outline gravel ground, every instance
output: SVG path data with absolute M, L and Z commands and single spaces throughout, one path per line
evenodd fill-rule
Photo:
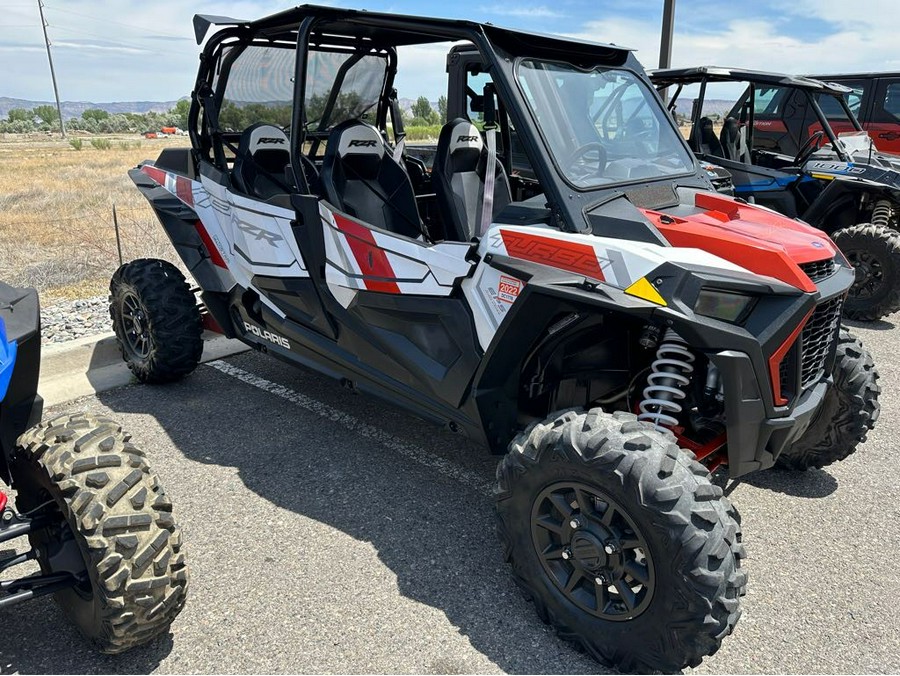
M 97 296 L 90 299 L 62 301 L 41 308 L 42 334 L 42 340 L 44 344 L 59 343 L 83 337 L 111 331 L 107 296 Z

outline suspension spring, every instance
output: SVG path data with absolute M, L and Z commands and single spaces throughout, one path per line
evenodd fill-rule
M 670 328 L 665 334 L 656 352 L 656 359 L 651 366 L 651 371 L 647 379 L 647 386 L 643 391 L 643 399 L 639 405 L 640 413 L 637 419 L 652 422 L 657 430 L 676 426 L 679 422 L 676 416 L 683 410 L 680 401 L 686 397 L 685 390 L 690 383 L 694 368 L 695 357 L 688 347 L 686 341 Z
M 886 227 L 890 226 L 893 214 L 893 207 L 891 202 L 887 200 L 880 200 L 876 202 L 872 212 L 871 220 L 872 224 Z

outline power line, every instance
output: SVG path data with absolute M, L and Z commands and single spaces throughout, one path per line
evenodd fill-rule
M 156 32 L 152 33 L 147 33 L 145 27 L 135 25 L 114 20 L 102 18 L 71 10 L 53 6 L 49 8 L 56 12 L 61 12 L 94 20 L 106 24 L 114 24 L 134 29 L 139 31 L 146 36 L 155 37 L 164 37 L 182 39 L 191 39 L 183 35 Z
M 66 138 L 65 124 L 63 118 L 57 84 L 50 46 L 50 43 L 47 32 L 47 23 L 44 17 L 43 10 L 44 5 L 42 0 L 38 0 L 38 5 L 47 53 L 50 67 L 51 75 L 58 113 L 61 133 L 62 138 Z

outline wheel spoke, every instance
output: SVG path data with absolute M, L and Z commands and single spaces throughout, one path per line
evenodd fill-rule
M 561 523 L 557 522 L 547 515 L 544 515 L 535 520 L 536 525 L 559 535 L 561 535 L 563 531 L 563 527 Z
M 629 611 L 633 610 L 636 605 L 636 596 L 627 583 L 623 580 L 616 580 L 615 586 L 622 600 Z
M 635 560 L 630 560 L 624 566 L 624 571 L 635 580 L 643 585 L 649 584 L 649 571 L 645 564 L 640 563 Z
M 595 516 L 595 511 L 592 498 L 583 490 L 576 488 L 575 490 L 576 502 L 582 513 L 588 516 Z
M 595 584 L 595 591 L 596 609 L 598 613 L 604 613 L 609 601 L 609 594 L 607 584 Z
M 561 493 L 554 493 L 550 495 L 550 500 L 554 507 L 566 521 L 571 516 L 574 511 L 570 504 Z
M 573 569 L 565 586 L 565 592 L 570 593 L 583 577 L 583 575 L 581 571 L 577 569 Z
M 542 551 L 541 556 L 546 560 L 555 560 L 562 559 L 562 553 L 567 548 L 563 545 L 549 545 Z
M 616 511 L 614 507 L 611 504 L 607 503 L 607 507 L 603 514 L 601 518 L 601 522 L 607 527 L 611 525 Z

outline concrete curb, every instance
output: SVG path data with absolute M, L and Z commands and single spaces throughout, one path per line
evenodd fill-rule
M 38 390 L 47 407 L 128 384 L 133 381 L 132 375 L 123 361 L 113 333 L 106 333 L 42 347 L 41 371 Z M 203 362 L 224 358 L 250 349 L 244 343 L 207 331 L 204 335 Z

